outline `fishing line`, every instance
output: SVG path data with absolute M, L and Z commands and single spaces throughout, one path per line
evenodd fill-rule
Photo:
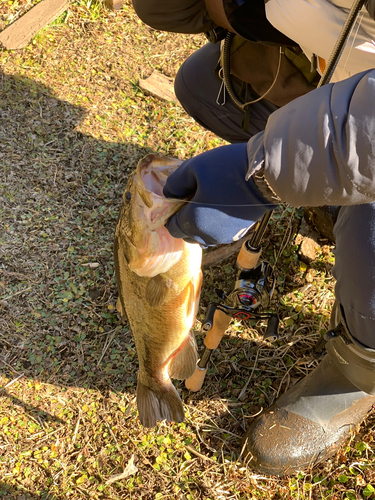
M 234 204 L 210 203 L 198 202 L 189 200 L 166 198 L 166 200 L 173 202 L 175 202 L 187 204 L 193 204 L 205 206 L 216 207 L 248 207 L 269 206 L 275 206 L 275 203 L 270 202 L 266 203 L 252 204 Z
M 333 48 L 332 52 L 328 61 L 326 67 L 322 76 L 318 83 L 317 88 L 319 88 L 325 85 L 330 82 L 339 60 L 345 47 L 348 37 L 352 30 L 354 25 L 357 21 L 358 16 L 360 12 L 366 1 L 367 0 L 355 0 L 350 10 L 347 18 L 341 30 L 338 38 Z
M 356 31 L 352 39 L 352 42 L 347 55 L 343 68 L 344 72 L 346 68 L 352 51 L 362 22 L 364 16 L 363 12 L 360 12 L 359 16 L 359 20 L 357 17 L 356 27 Z M 350 37 L 354 29 L 354 24 L 349 35 Z M 374 43 L 370 38 L 369 36 L 368 36 L 369 40 L 373 43 Z M 366 35 L 368 35 L 367 33 L 365 30 Z

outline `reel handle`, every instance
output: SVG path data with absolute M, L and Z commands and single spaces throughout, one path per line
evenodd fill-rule
M 278 339 L 278 331 L 279 319 L 277 315 L 276 314 L 272 314 L 268 321 L 266 331 L 263 337 L 264 340 L 274 341 Z

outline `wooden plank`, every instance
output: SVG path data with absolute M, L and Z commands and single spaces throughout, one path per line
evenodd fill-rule
M 164 75 L 154 71 L 151 76 L 144 80 L 140 79 L 139 81 L 139 85 L 141 89 L 163 100 L 170 101 L 176 101 L 176 97 L 174 91 L 173 80 L 169 78 Z
M 247 235 L 236 242 L 224 245 L 220 245 L 216 248 L 208 252 L 203 254 L 202 265 L 203 268 L 214 266 L 220 264 L 223 260 L 227 259 L 240 250 L 242 245 L 246 240 L 250 239 L 251 235 Z
M 25 48 L 32 38 L 37 34 L 39 30 L 43 28 L 53 21 L 67 9 L 69 4 L 69 0 L 43 0 L 34 7 L 23 16 L 0 33 L 0 43 L 5 49 L 10 50 Z
M 105 4 L 108 9 L 115 10 L 121 10 L 123 6 L 123 0 L 105 0 Z

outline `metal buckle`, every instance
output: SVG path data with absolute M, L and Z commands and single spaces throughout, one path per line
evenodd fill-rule
M 334 329 L 326 331 L 311 350 L 312 355 L 316 359 L 321 359 L 325 354 L 325 347 L 327 343 L 331 340 L 336 337 L 342 337 L 346 345 L 353 343 L 345 334 L 345 331 L 343 330 L 343 326 L 340 322 Z

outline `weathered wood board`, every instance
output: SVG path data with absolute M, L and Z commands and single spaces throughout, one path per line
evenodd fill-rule
M 141 78 L 139 81 L 139 85 L 141 89 L 149 93 L 154 96 L 167 101 L 176 101 L 176 97 L 174 91 L 173 80 L 169 78 L 164 75 L 154 71 L 148 78 L 143 80 Z
M 121 10 L 123 6 L 123 0 L 105 0 L 105 4 L 108 9 L 115 10 Z
M 0 43 L 6 50 L 14 50 L 24 48 L 39 31 L 53 21 L 67 9 L 69 4 L 69 0 L 43 0 L 24 15 L 0 33 Z
M 202 265 L 203 268 L 210 267 L 218 264 L 232 256 L 234 253 L 239 252 L 244 242 L 245 241 L 251 238 L 251 235 L 247 235 L 239 240 L 229 244 L 224 245 L 220 245 L 216 248 L 208 252 L 203 254 Z

